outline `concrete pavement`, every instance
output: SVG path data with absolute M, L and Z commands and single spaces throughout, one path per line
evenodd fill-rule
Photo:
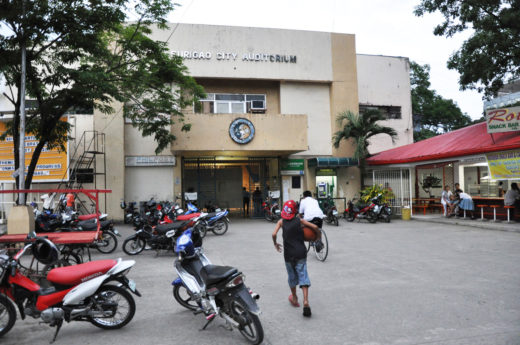
M 398 220 L 388 224 L 348 223 L 342 220 L 339 227 L 325 225 L 330 247 L 329 256 L 323 264 L 310 255 L 308 259 L 311 282 L 310 297 L 313 315 L 310 319 L 303 318 L 301 309 L 292 308 L 286 299 L 289 293 L 282 255 L 275 252 L 270 237 L 274 224 L 261 220 L 232 220 L 228 233 L 221 237 L 209 233 L 204 244 L 207 254 L 214 264 L 234 265 L 246 274 L 246 284 L 260 294 L 261 319 L 265 334 L 264 344 L 343 344 L 384 345 L 388 344 L 505 345 L 520 344 L 520 233 L 489 231 L 462 226 Z M 64 324 L 56 344 L 246 344 L 245 339 L 236 331 L 230 332 L 221 327 L 223 320 L 217 320 L 205 331 L 199 331 L 205 320 L 201 315 L 194 315 L 177 304 L 173 299 L 171 283 L 175 276 L 173 269 L 173 254 L 164 254 L 156 257 L 154 252 L 148 251 L 131 258 L 137 261 L 129 276 L 136 281 L 143 298 L 136 298 L 137 312 L 132 322 L 121 330 L 103 331 L 87 323 Z M 24 321 L 18 319 L 13 329 L 1 340 L 1 344 L 46 344 L 52 337 L 54 330 L 31 319 Z M 114 255 L 96 255 L 96 258 L 119 257 L 129 258 L 119 249 Z M 125 238 L 133 232 L 129 227 L 118 227 Z

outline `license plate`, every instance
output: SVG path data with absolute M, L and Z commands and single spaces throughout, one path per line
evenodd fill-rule
M 338 213 L 338 211 L 334 210 L 333 209 L 333 213 L 332 211 L 333 215 L 337 215 Z
M 136 290 L 136 284 L 133 280 L 129 279 L 128 284 L 129 287 L 132 292 L 135 292 Z

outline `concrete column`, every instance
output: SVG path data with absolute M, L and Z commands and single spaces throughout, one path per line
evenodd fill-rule
M 125 174 L 124 125 L 124 119 L 122 115 L 122 103 L 113 102 L 113 107 L 116 113 L 107 115 L 102 113 L 97 110 L 94 111 L 94 129 L 100 133 L 105 133 L 106 177 L 106 188 L 113 191 L 107 195 L 107 202 L 106 209 L 111 218 L 118 220 L 123 220 L 123 211 L 120 207 L 120 202 L 124 197 Z M 101 202 L 105 199 L 100 195 Z

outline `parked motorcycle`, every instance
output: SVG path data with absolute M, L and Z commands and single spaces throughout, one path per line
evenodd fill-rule
M 191 220 L 181 221 L 166 224 L 160 224 L 153 227 L 148 225 L 147 225 L 140 229 L 133 235 L 129 236 L 123 243 L 123 251 L 128 255 L 136 255 L 140 253 L 148 246 L 152 250 L 160 251 L 159 250 L 173 251 L 175 244 L 175 239 L 182 234 L 182 231 L 186 229 L 189 225 L 195 223 Z
M 324 217 L 325 222 L 329 224 L 333 224 L 336 226 L 340 225 L 339 224 L 338 217 L 338 212 L 334 202 L 332 198 L 328 197 L 323 203 L 323 212 L 325 215 L 325 219 Z
M 114 226 L 113 220 L 101 220 L 100 223 L 100 229 L 102 233 L 101 238 L 92 245 L 95 248 L 100 252 L 106 254 L 111 253 L 115 251 L 118 245 L 117 237 L 122 237 L 118 230 Z M 72 224 L 70 230 L 73 231 L 93 231 L 97 230 L 97 219 L 92 219 L 90 220 L 78 221 Z
M 208 213 L 203 217 L 201 219 L 199 226 L 203 228 L 202 230 L 203 234 L 201 233 L 203 238 L 209 229 L 216 235 L 224 235 L 228 229 L 229 219 L 227 216 L 229 212 L 226 210 L 223 211 Z
M 281 218 L 281 211 L 279 206 L 277 202 L 268 197 L 265 200 L 262 204 L 263 214 L 264 212 L 264 217 L 266 220 L 275 222 Z
M 206 328 L 218 316 L 223 317 L 229 330 L 236 328 L 251 344 L 260 344 L 263 340 L 263 329 L 259 318 L 260 310 L 256 302 L 260 296 L 245 286 L 245 276 L 235 267 L 212 265 L 210 261 L 204 254 L 202 248 L 202 239 L 190 229 L 184 232 L 176 241 L 176 252 L 178 256 L 175 262 L 175 269 L 179 277 L 172 282 L 173 288 L 173 296 L 180 305 L 192 311 L 196 314 L 203 313 L 207 321 L 202 330 Z
M 387 223 L 391 222 L 391 216 L 392 212 L 391 208 L 388 203 L 382 203 L 382 194 L 379 194 L 374 202 L 375 206 L 373 211 L 376 213 L 378 221 L 379 220 L 381 220 Z
M 369 204 L 359 204 L 361 203 L 354 204 L 354 200 L 349 200 L 347 204 L 347 208 L 344 213 L 344 217 L 347 221 L 352 222 L 356 219 L 360 220 L 363 219 L 367 219 L 370 223 L 374 223 L 378 220 L 378 216 L 374 210 L 376 205 L 377 197 L 374 197 Z
M 16 320 L 15 304 L 18 308 L 23 321 L 27 315 L 36 318 L 41 318 L 42 322 L 56 328 L 53 340 L 55 340 L 64 321 L 87 321 L 100 328 L 107 329 L 117 329 L 123 327 L 131 321 L 135 313 L 135 302 L 128 290 L 137 296 L 141 296 L 136 287 L 135 282 L 125 277 L 136 262 L 132 260 L 102 260 L 71 266 L 55 268 L 47 272 L 46 279 L 51 287 L 44 288 L 25 276 L 19 268 L 19 259 L 30 249 L 37 260 L 43 264 L 51 264 L 59 258 L 59 252 L 56 246 L 46 238 L 37 238 L 32 242 L 27 244 L 13 257 L 8 256 L 6 252 L 0 253 L 0 337 L 7 333 L 13 326 Z
M 120 205 L 121 209 L 123 209 L 125 213 L 124 218 L 124 223 L 126 224 L 130 224 L 136 216 L 139 216 L 139 212 L 137 208 L 136 207 L 136 202 L 129 202 L 128 204 L 124 201 L 122 201 Z

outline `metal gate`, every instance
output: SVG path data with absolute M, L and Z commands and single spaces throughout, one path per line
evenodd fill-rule
M 391 189 L 395 197 L 389 201 L 394 214 L 401 214 L 401 207 L 406 206 L 411 207 L 410 192 L 410 173 L 409 169 L 390 169 L 388 170 L 373 170 L 373 181 L 374 185 L 378 184 L 384 186 L 382 187 Z

